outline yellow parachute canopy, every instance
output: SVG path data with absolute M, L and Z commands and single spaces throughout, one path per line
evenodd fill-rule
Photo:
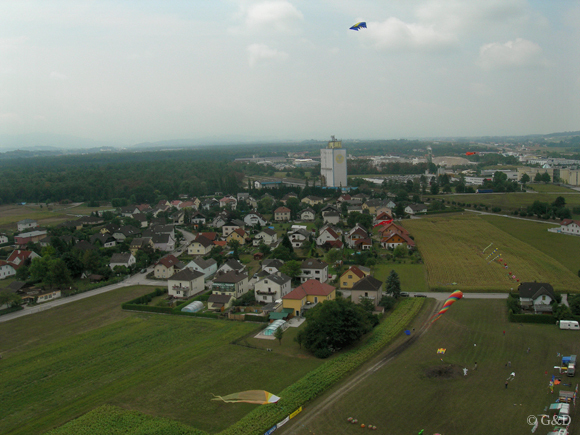
M 266 391 L 262 390 L 249 390 L 246 391 L 235 393 L 225 396 L 214 396 L 213 400 L 221 400 L 227 403 L 248 403 L 264 405 L 264 404 L 277 403 L 280 399 L 280 397 Z

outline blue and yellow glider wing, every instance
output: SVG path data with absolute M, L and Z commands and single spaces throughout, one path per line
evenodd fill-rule
M 362 28 L 367 28 L 366 23 L 367 22 L 359 22 L 350 27 L 351 31 L 352 30 L 358 31 L 359 30 Z

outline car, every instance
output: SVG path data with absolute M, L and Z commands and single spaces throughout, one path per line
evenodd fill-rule
M 419 294 L 415 294 L 414 297 L 420 297 L 425 298 L 426 296 L 427 295 Z
M 400 295 L 400 297 L 409 297 L 409 293 L 407 292 L 401 292 Z

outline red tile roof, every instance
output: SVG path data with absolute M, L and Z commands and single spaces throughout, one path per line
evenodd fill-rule
M 285 299 L 295 299 L 300 300 L 308 295 L 315 296 L 327 296 L 332 293 L 335 289 L 333 286 L 320 282 L 314 279 L 310 279 L 305 282 L 301 285 L 293 290 L 282 298 Z
M 215 232 L 203 232 L 198 234 L 206 238 L 211 241 L 214 241 L 217 237 L 217 233 Z
M 365 277 L 365 275 L 359 268 L 355 266 L 351 266 L 342 276 L 343 276 L 350 272 L 351 273 L 352 273 L 361 279 Z
M 169 269 L 170 268 L 179 262 L 179 260 L 173 255 L 170 254 L 160 259 L 157 264 L 161 264 L 165 266 L 165 267 Z
M 274 213 L 289 213 L 292 211 L 288 208 L 284 207 L 280 207 L 276 209 Z
M 218 246 L 223 247 L 227 245 L 227 242 L 225 241 L 213 241 L 214 245 Z

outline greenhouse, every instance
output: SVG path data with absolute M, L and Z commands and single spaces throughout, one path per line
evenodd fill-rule
M 193 313 L 201 310 L 204 308 L 204 304 L 200 301 L 194 301 L 186 306 L 180 311 L 185 312 L 189 312 Z
M 263 334 L 267 336 L 269 336 L 274 335 L 275 331 L 281 326 L 283 330 L 286 323 L 286 321 L 280 319 L 273 322 L 266 328 L 263 330 Z

